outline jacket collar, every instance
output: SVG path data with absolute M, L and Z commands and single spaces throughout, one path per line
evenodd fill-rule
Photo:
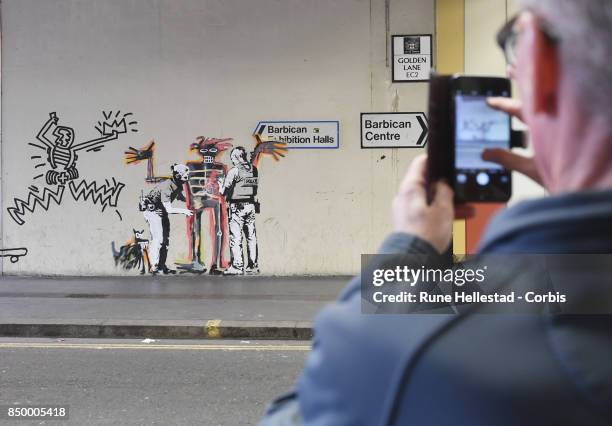
M 510 247 L 517 250 L 541 250 L 554 249 L 561 244 L 571 245 L 575 241 L 561 240 L 557 233 L 558 229 L 563 229 L 573 234 L 577 238 L 595 235 L 601 239 L 602 245 L 606 243 L 612 247 L 612 190 L 576 192 L 525 201 L 503 211 L 494 218 L 489 225 L 479 245 L 479 252 L 484 253 Z M 530 232 L 539 234 L 539 242 L 534 244 L 533 239 L 529 241 L 529 246 L 523 246 L 518 238 Z M 595 225 L 601 229 L 594 229 Z

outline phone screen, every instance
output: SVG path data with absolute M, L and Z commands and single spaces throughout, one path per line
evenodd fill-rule
M 487 96 L 497 95 L 508 96 L 508 93 L 488 93 L 484 95 L 474 91 L 464 92 L 458 90 L 455 94 L 455 177 L 455 190 L 459 200 L 474 201 L 503 201 L 508 199 L 510 194 L 510 173 L 500 165 L 482 160 L 482 152 L 488 148 L 497 148 L 508 149 L 510 145 L 510 118 L 507 114 L 490 108 L 486 102 Z

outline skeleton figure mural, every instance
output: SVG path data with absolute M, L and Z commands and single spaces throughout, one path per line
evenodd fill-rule
M 170 227 L 169 214 L 182 214 L 188 217 L 192 216 L 192 212 L 188 209 L 176 208 L 171 203 L 176 200 L 184 201 L 186 200 L 182 189 L 189 179 L 189 170 L 187 166 L 183 164 L 174 164 L 171 168 L 172 175 L 170 179 L 162 181 L 145 196 L 141 197 L 139 206 L 149 227 L 151 238 L 148 251 L 150 262 L 150 272 L 153 274 L 161 273 L 166 274 L 173 274 L 175 271 L 167 267 L 166 260 L 169 241 Z
M 257 196 L 259 181 L 257 165 L 264 154 L 271 154 L 275 160 L 284 157 L 286 150 L 285 145 L 274 141 L 268 142 L 263 142 L 257 133 L 255 150 L 248 155 L 246 149 L 240 146 L 233 149 L 230 155 L 233 167 L 228 173 L 221 188 L 221 192 L 225 197 L 229 205 L 229 223 L 231 266 L 224 271 L 224 275 L 239 275 L 244 274 L 251 275 L 259 273 L 258 256 L 258 250 L 255 221 L 255 215 L 260 212 L 260 205 Z M 243 234 L 246 239 L 247 257 L 247 263 L 245 268 L 243 252 Z
M 46 156 L 33 154 L 30 158 L 36 162 L 34 169 L 39 173 L 32 179 L 36 181 L 43 178 L 47 186 L 40 188 L 35 185 L 31 185 L 26 199 L 14 198 L 14 205 L 7 208 L 9 215 L 19 225 L 24 225 L 26 212 L 34 213 L 36 209 L 43 210 L 48 210 L 52 202 L 61 205 L 66 187 L 75 201 L 88 200 L 101 206 L 103 212 L 108 206 L 117 207 L 118 198 L 125 185 L 113 178 L 105 179 L 104 183 L 93 181 L 79 180 L 80 173 L 77 167 L 78 153 L 82 151 L 91 152 L 98 152 L 108 143 L 129 132 L 138 132 L 133 126 L 137 124 L 136 120 L 127 122 L 132 113 L 115 112 L 103 112 L 103 119 L 94 126 L 100 136 L 77 144 L 74 128 L 59 124 L 59 118 L 55 112 L 51 112 L 48 118 L 36 135 L 37 142 L 29 142 L 30 146 L 44 151 Z M 120 213 L 116 210 L 117 214 L 121 219 Z
M 221 194 L 220 189 L 227 172 L 227 166 L 221 162 L 220 158 L 226 150 L 232 147 L 231 139 L 218 139 L 199 136 L 189 148 L 201 157 L 201 161 L 191 161 L 186 164 L 190 170 L 188 189 L 187 205 L 195 214 L 188 219 L 189 263 L 185 264 L 177 264 L 180 269 L 196 272 L 205 272 L 206 268 L 201 249 L 202 219 L 202 214 L 208 210 L 211 248 L 211 256 L 209 273 L 215 275 L 221 274 L 221 270 L 227 265 L 223 257 L 227 224 L 227 217 L 225 199 Z
M 67 181 L 76 179 L 80 176 L 76 166 L 76 162 L 78 158 L 77 153 L 82 150 L 93 151 L 99 151 L 105 143 L 117 139 L 120 133 L 127 133 L 125 119 L 122 120 L 120 125 L 117 121 L 114 125 L 98 123 L 103 127 L 96 126 L 96 129 L 101 133 L 101 137 L 75 144 L 75 133 L 73 128 L 65 126 L 58 125 L 59 120 L 55 112 L 49 113 L 49 118 L 36 136 L 37 140 L 42 143 L 45 147 L 47 155 L 47 161 L 51 168 L 46 173 L 45 177 L 47 184 L 65 184 Z M 52 126 L 53 128 L 52 134 L 53 138 L 48 137 Z

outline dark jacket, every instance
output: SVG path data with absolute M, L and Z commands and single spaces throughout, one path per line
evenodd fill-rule
M 475 308 L 455 314 L 367 315 L 361 314 L 360 280 L 358 276 L 349 285 L 337 302 L 324 309 L 317 317 L 312 351 L 293 394 L 274 403 L 262 425 L 304 424 L 313 425 L 471 425 L 612 425 L 612 315 L 500 315 L 482 314 Z M 481 254 L 512 253 L 612 253 L 612 191 L 576 193 L 524 202 L 506 210 L 493 219 L 484 236 L 480 248 Z M 435 257 L 435 250 L 424 241 L 406 234 L 391 234 L 382 245 L 380 253 L 420 253 Z M 612 284 L 612 276 L 595 275 L 581 283 L 586 292 L 591 285 Z

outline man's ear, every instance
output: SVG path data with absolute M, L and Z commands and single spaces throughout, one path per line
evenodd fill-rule
M 557 112 L 561 68 L 559 52 L 556 45 L 550 41 L 539 28 L 536 30 L 534 56 L 534 66 L 535 80 L 533 84 L 534 94 L 534 108 L 536 113 L 542 113 L 554 116 Z

